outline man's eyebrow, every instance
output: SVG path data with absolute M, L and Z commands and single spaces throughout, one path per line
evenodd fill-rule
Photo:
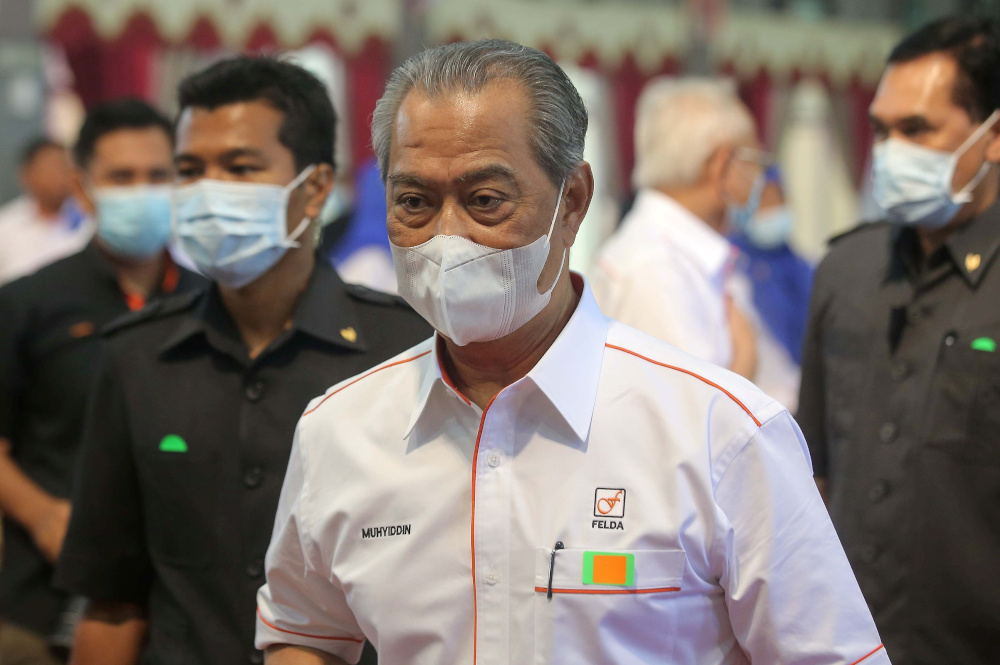
M 516 186 L 517 184 L 514 170 L 506 166 L 500 165 L 491 165 L 468 172 L 460 176 L 459 180 L 464 183 L 472 183 L 495 178 L 506 181 L 510 184 Z
M 422 178 L 413 174 L 401 173 L 395 173 L 389 175 L 387 179 L 388 183 L 395 186 L 410 186 L 425 189 L 429 188 L 429 183 Z
M 869 113 L 868 115 L 870 123 L 878 127 L 887 127 L 906 125 L 928 127 L 930 123 L 927 118 L 921 115 L 911 115 L 895 119 L 887 122 Z
M 218 161 L 230 161 L 244 157 L 249 157 L 259 159 L 266 159 L 266 154 L 261 150 L 255 148 L 245 147 L 241 147 L 228 150 L 218 156 Z M 182 153 L 175 156 L 174 162 L 186 161 L 196 161 L 200 162 L 205 161 L 201 156 L 189 153 Z

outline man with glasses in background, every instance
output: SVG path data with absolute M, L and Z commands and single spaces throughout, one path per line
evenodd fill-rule
M 760 150 L 753 118 L 728 81 L 692 78 L 653 80 L 638 102 L 635 136 L 636 163 L 632 178 L 639 194 L 621 226 L 599 254 L 591 275 L 593 292 L 605 314 L 670 343 L 691 354 L 754 379 L 757 363 L 757 343 L 747 294 L 732 281 L 734 250 L 725 237 L 733 214 L 753 214 L 753 188 L 770 159 Z

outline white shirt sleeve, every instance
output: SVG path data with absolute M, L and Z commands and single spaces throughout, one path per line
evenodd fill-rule
M 716 489 L 716 501 L 729 522 L 724 538 L 725 572 L 720 582 L 725 590 L 733 632 L 752 662 L 792 665 L 887 665 L 889 661 L 872 618 L 813 479 L 807 448 L 798 427 L 785 410 L 763 424 L 725 470 Z
M 258 611 L 255 646 L 260 650 L 272 645 L 287 644 L 309 647 L 332 654 L 350 663 L 356 663 L 360 659 L 365 638 L 347 603 L 343 591 L 332 578 L 330 564 L 324 564 L 318 545 L 310 538 L 307 510 L 307 479 L 304 469 L 309 468 L 303 459 L 302 429 L 301 421 L 296 433 L 276 516 L 272 539 L 265 560 L 267 582 L 258 593 Z

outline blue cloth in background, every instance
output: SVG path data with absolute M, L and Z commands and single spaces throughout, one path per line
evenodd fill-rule
M 383 247 L 388 254 L 390 248 L 386 226 L 387 209 L 385 199 L 385 191 L 376 161 L 371 158 L 357 169 L 355 179 L 354 209 L 346 230 L 333 248 L 329 256 L 334 265 L 338 265 L 356 251 L 363 248 L 372 246 Z
M 751 244 L 744 234 L 734 234 L 728 239 L 741 251 L 736 267 L 749 277 L 753 287 L 753 303 L 764 323 L 775 338 L 789 353 L 797 365 L 801 365 L 802 346 L 807 322 L 809 302 L 815 269 L 809 262 L 794 253 L 787 244 L 771 249 L 761 249 Z

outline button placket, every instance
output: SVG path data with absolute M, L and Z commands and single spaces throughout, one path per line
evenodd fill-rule
M 262 379 L 254 378 L 246 382 L 244 389 L 245 398 L 252 403 L 256 403 L 260 401 L 265 393 L 266 384 Z
M 255 489 L 261 485 L 263 481 L 263 470 L 259 467 L 256 466 L 249 469 L 245 472 L 243 480 L 244 486 L 248 489 Z
M 508 393 L 501 393 L 487 411 L 483 421 L 476 464 L 475 511 L 475 560 L 477 631 L 477 662 L 481 665 L 500 665 L 506 663 L 509 644 L 508 616 L 509 606 L 509 589 L 505 573 L 508 569 L 509 549 L 509 492 L 510 482 L 509 469 L 502 465 L 505 442 L 511 435 L 512 427 Z
M 880 427 L 879 432 L 879 439 L 884 443 L 889 443 L 895 440 L 898 434 L 898 426 L 892 422 L 887 422 Z

